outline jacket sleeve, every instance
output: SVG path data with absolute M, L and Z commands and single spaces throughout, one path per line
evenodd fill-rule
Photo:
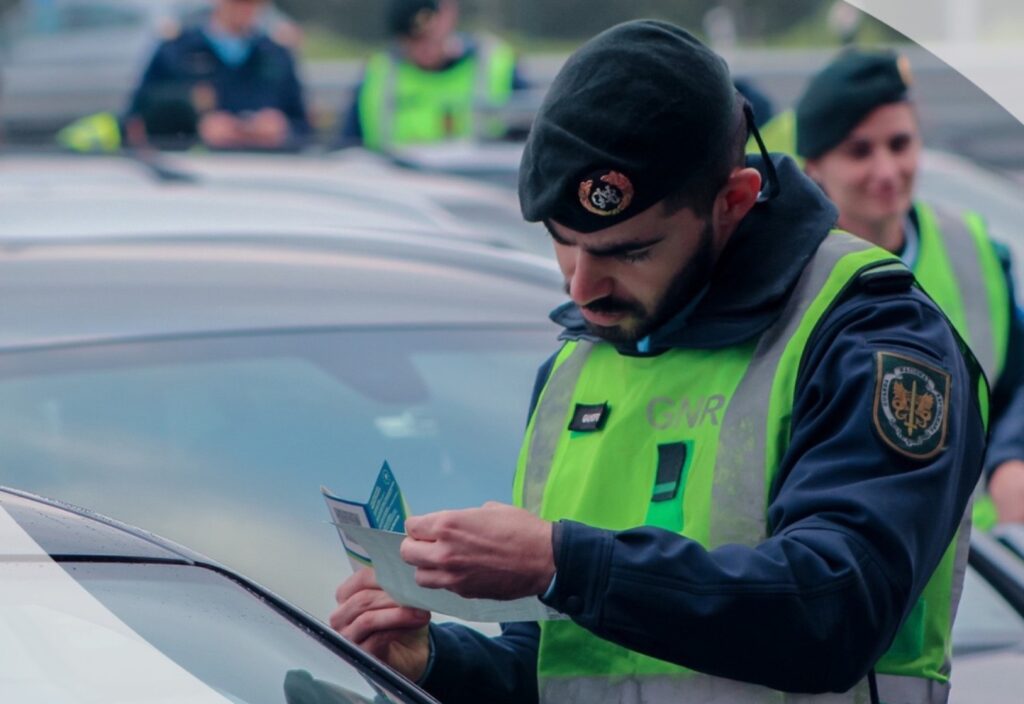
M 501 636 L 488 637 L 469 627 L 454 623 L 432 624 L 430 629 L 433 646 L 433 662 L 419 685 L 445 704 L 476 704 L 481 701 L 481 693 L 485 693 L 488 704 L 530 704 L 538 700 L 536 670 L 540 628 L 535 622 L 502 624 Z
M 152 55 L 131 95 L 129 103 L 123 117 L 125 119 L 140 115 L 143 108 L 142 104 L 149 89 L 163 81 L 168 80 L 167 55 L 169 48 L 168 42 L 159 44 Z
M 986 478 L 990 478 L 994 470 L 1004 462 L 1012 460 L 1024 460 L 1024 314 L 1017 305 L 1015 298 L 1010 254 L 1004 246 L 997 245 L 1009 294 L 1010 326 L 1004 368 L 992 391 L 989 446 L 987 451 L 984 470 Z
M 810 344 L 796 392 L 790 444 L 783 458 L 768 509 L 768 538 L 756 547 L 726 545 L 710 551 L 685 537 L 650 526 L 613 533 L 566 520 L 555 525 L 557 583 L 545 601 L 597 635 L 640 652 L 710 674 L 796 692 L 846 691 L 865 675 L 886 649 L 934 570 L 955 533 L 980 472 L 984 436 L 971 373 L 944 318 L 920 293 L 914 291 L 882 298 L 858 294 L 831 313 Z M 878 351 L 896 352 L 944 370 L 952 376 L 945 450 L 929 460 L 913 460 L 884 444 L 872 422 Z

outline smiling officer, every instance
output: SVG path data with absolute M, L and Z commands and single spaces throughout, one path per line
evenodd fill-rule
M 965 508 L 979 475 L 985 435 L 977 391 L 984 388 L 976 362 L 898 258 L 848 234 L 832 231 L 836 210 L 788 158 L 742 157 L 752 115 L 734 91 L 725 62 L 682 29 L 651 20 L 612 27 L 575 52 L 555 79 L 524 150 L 519 193 L 525 219 L 547 224 L 571 300 L 552 314 L 563 327 L 562 347 L 540 370 L 514 485 L 515 507 L 498 504 L 409 518 L 402 553 L 422 584 L 472 597 L 511 598 L 537 594 L 567 620 L 509 624 L 493 639 L 458 624 L 430 625 L 428 613 L 395 604 L 364 569 L 339 586 L 332 626 L 410 677 L 445 702 L 759 702 L 941 702 L 948 693 L 950 632 L 966 555 Z
M 992 385 L 991 434 L 984 469 L 1001 520 L 1024 522 L 1024 415 L 1011 410 L 1024 404 L 1024 326 L 1014 301 L 1010 256 L 1007 249 L 991 240 L 980 214 L 958 213 L 912 199 L 923 146 L 917 116 L 909 94 L 912 81 L 909 60 L 891 51 L 847 49 L 810 81 L 796 109 L 797 152 L 807 160 L 805 171 L 819 183 L 839 208 L 839 226 L 901 257 L 974 351 Z M 979 516 L 982 527 L 995 520 Z

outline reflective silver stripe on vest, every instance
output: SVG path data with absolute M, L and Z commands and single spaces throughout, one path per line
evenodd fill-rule
M 866 683 L 862 683 L 849 692 L 838 694 L 791 694 L 747 683 L 694 673 L 688 676 L 670 676 L 545 678 L 541 686 L 540 701 L 544 704 L 678 704 L 683 702 L 689 704 L 870 704 L 870 694 Z
M 950 617 L 950 623 L 954 624 L 962 594 L 965 576 L 968 564 L 968 556 L 970 545 L 970 538 L 972 527 L 972 504 L 969 503 L 960 524 L 955 551 L 951 590 Z M 948 654 L 940 672 L 949 677 L 953 667 Z M 982 489 L 980 481 L 974 496 L 979 495 Z
M 948 700 L 950 692 L 950 683 L 942 683 L 937 681 L 918 678 L 889 675 L 878 675 L 877 680 L 880 704 L 945 704 Z
M 523 494 L 523 507 L 535 514 L 540 515 L 545 486 L 552 467 L 555 453 L 565 425 L 577 382 L 594 343 L 580 340 L 573 351 L 552 373 L 545 386 L 535 409 L 534 428 L 530 444 L 525 472 Z
M 491 85 L 490 79 L 492 56 L 495 50 L 495 40 L 485 36 L 478 39 L 476 65 L 474 75 L 474 83 L 472 101 L 472 126 L 473 136 L 477 139 L 484 139 L 486 135 L 485 124 L 490 113 L 493 108 L 490 89 Z
M 961 296 L 970 346 L 992 386 L 995 382 L 997 357 L 993 342 L 993 332 L 983 265 L 977 245 L 967 224 L 962 217 L 939 209 L 933 209 L 938 227 L 952 267 Z
M 870 248 L 870 244 L 849 234 L 836 232 L 825 239 L 803 272 L 779 320 L 761 336 L 747 372 L 729 402 L 722 426 L 713 482 L 709 548 L 730 544 L 756 545 L 765 539 L 767 499 L 765 481 L 766 428 L 773 381 L 787 343 L 799 327 L 809 307 L 820 293 L 838 261 L 846 255 Z

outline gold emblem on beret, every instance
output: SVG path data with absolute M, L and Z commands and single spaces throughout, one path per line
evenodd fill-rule
M 910 61 L 908 57 L 904 55 L 900 55 L 897 59 L 897 67 L 900 76 L 905 86 L 910 87 L 913 82 L 913 75 Z
M 634 188 L 629 178 L 617 171 L 602 171 L 582 181 L 579 186 L 578 195 L 580 203 L 588 211 L 599 216 L 614 216 L 626 210 L 632 201 L 634 194 Z

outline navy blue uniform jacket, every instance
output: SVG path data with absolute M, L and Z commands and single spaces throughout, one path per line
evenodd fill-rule
M 280 110 L 288 120 L 294 145 L 304 140 L 310 133 L 310 126 L 294 62 L 289 51 L 265 35 L 258 35 L 246 60 L 240 66 L 230 66 L 220 59 L 201 28 L 195 27 L 184 30 L 178 37 L 160 43 L 133 94 L 127 113 L 130 117 L 145 115 L 156 102 L 164 105 L 185 103 L 198 110 L 216 109 L 238 114 L 272 107 Z M 215 103 L 209 106 L 195 105 L 191 90 L 201 82 L 213 88 Z M 187 125 L 169 125 L 165 128 L 171 133 L 186 132 L 195 133 L 195 124 Z
M 934 304 L 916 289 L 872 291 L 857 286 L 821 323 L 808 346 L 796 392 L 791 440 L 772 491 L 767 516 L 769 537 L 757 547 L 730 545 L 709 551 L 681 535 L 646 526 L 616 533 L 566 520 L 555 524 L 556 584 L 545 600 L 596 635 L 643 653 L 711 674 L 795 692 L 845 691 L 866 675 L 886 649 L 930 577 L 957 528 L 981 470 L 986 438 L 976 397 L 977 367 Z M 715 348 L 729 346 L 763 332 L 775 320 L 797 277 L 835 220 L 834 208 L 788 159 L 778 161 L 783 195 L 756 207 L 736 231 L 718 263 L 707 294 L 688 320 L 677 326 L 670 321 L 652 336 L 652 355 L 671 347 Z M 536 665 L 539 629 L 536 623 L 503 624 L 503 634 L 491 639 L 459 624 L 432 625 L 433 661 L 421 684 L 445 703 L 477 701 L 482 693 L 489 702 L 529 702 L 537 700 Z M 913 460 L 886 446 L 872 425 L 876 351 L 905 354 L 948 372 L 952 377 L 946 449 L 930 460 Z M 565 326 L 565 339 L 586 335 L 578 311 L 570 305 L 558 309 L 553 317 Z M 538 386 L 547 378 L 550 360 L 539 373 Z

